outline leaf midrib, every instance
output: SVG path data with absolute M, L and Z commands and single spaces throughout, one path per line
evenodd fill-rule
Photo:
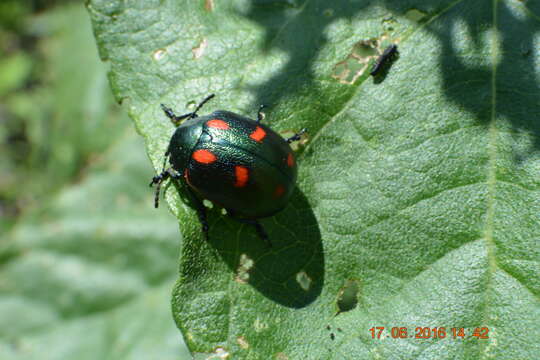
M 487 202 L 486 217 L 484 233 L 486 244 L 488 267 L 486 274 L 486 285 L 484 297 L 484 304 L 481 325 L 487 325 L 489 318 L 488 304 L 490 303 L 490 294 L 493 283 L 493 276 L 498 267 L 495 256 L 495 244 L 493 238 L 493 226 L 495 199 L 496 181 L 496 160 L 497 156 L 496 141 L 498 134 L 498 130 L 496 126 L 496 104 L 497 98 L 496 94 L 497 58 L 499 54 L 498 41 L 498 24 L 497 19 L 498 11 L 498 0 L 492 0 L 492 13 L 493 33 L 491 41 L 492 50 L 491 55 L 492 68 L 491 75 L 491 114 L 488 132 L 488 155 L 487 178 Z M 479 340 L 478 344 L 479 356 L 486 357 L 485 350 L 491 344 L 491 340 L 483 342 Z

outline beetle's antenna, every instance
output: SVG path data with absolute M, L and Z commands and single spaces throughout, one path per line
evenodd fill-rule
M 300 140 L 301 139 L 301 135 L 307 132 L 307 130 L 308 129 L 304 128 L 303 129 L 299 131 L 299 132 L 295 134 L 291 137 L 287 139 L 286 138 L 287 143 L 291 143 L 291 142 Z
M 197 112 L 203 107 L 205 103 L 212 99 L 214 96 L 215 98 L 215 94 L 211 94 L 205 98 L 197 107 L 191 114 L 192 114 L 191 118 L 197 117 Z
M 197 112 L 201 109 L 203 105 L 215 96 L 215 94 L 212 94 L 208 96 L 196 107 L 195 111 L 181 115 L 176 115 L 172 109 L 162 104 L 161 105 L 162 110 L 164 111 L 166 115 L 171 121 L 174 125 L 178 126 L 183 119 L 192 119 L 198 117 Z

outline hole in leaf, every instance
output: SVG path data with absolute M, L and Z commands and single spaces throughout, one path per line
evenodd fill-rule
M 193 357 L 194 360 L 223 360 L 228 358 L 230 354 L 224 348 L 220 347 L 219 347 L 212 353 L 195 353 Z
M 208 45 L 208 42 L 206 38 L 203 38 L 203 39 L 198 46 L 193 48 L 192 51 L 194 59 L 198 59 L 202 57 Z
M 394 30 L 394 26 L 397 25 L 397 20 L 392 16 L 388 16 L 381 21 L 383 28 L 385 31 L 386 32 L 390 32 Z
M 297 273 L 296 277 L 296 281 L 298 282 L 300 286 L 304 291 L 308 291 L 311 285 L 312 281 L 305 271 L 300 271 L 302 272 Z
M 237 342 L 242 349 L 247 349 L 249 348 L 249 344 L 243 336 L 241 336 L 237 338 Z
M 249 279 L 249 270 L 253 267 L 254 263 L 254 261 L 245 254 L 241 254 L 239 262 L 239 265 L 237 269 L 237 274 L 234 280 L 240 283 L 247 283 Z
M 420 22 L 424 21 L 427 15 L 428 14 L 424 12 L 417 9 L 410 9 L 405 13 L 405 17 L 410 20 L 416 22 Z
M 268 324 L 267 324 L 259 319 L 258 317 L 253 324 L 255 332 L 259 333 L 260 332 L 268 328 Z
M 369 39 L 367 40 L 362 40 L 356 43 L 349 54 L 345 59 L 334 66 L 332 77 L 336 79 L 341 83 L 346 84 L 353 84 L 361 76 L 368 73 L 367 71 L 370 60 L 378 56 L 378 52 L 377 49 L 379 45 L 379 41 L 376 39 Z
M 163 59 L 166 56 L 167 52 L 165 49 L 159 49 L 155 51 L 154 51 L 152 56 L 154 60 L 159 61 Z
M 359 286 L 357 280 L 347 280 L 344 286 L 340 290 L 338 294 L 337 305 L 338 309 L 338 313 L 346 312 L 352 310 L 357 306 L 358 302 L 358 298 Z

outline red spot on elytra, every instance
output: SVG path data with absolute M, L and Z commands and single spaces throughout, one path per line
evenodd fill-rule
M 208 150 L 204 149 L 200 149 L 193 152 L 192 157 L 195 161 L 200 162 L 198 163 L 208 164 L 212 163 L 217 160 L 217 158 L 213 153 Z
M 255 130 L 250 134 L 250 138 L 258 142 L 261 142 L 266 135 L 266 132 L 261 127 L 257 126 Z
M 285 190 L 283 186 L 279 185 L 278 185 L 275 190 L 274 193 L 275 197 L 280 197 L 284 194 Z
M 230 128 L 229 127 L 228 123 L 222 120 L 218 119 L 213 119 L 211 120 L 210 120 L 206 123 L 208 127 L 209 127 L 226 130 Z
M 247 168 L 242 166 L 235 166 L 235 173 L 236 181 L 234 185 L 236 187 L 244 187 L 247 183 L 249 177 L 249 173 Z
M 293 167 L 295 163 L 295 161 L 294 157 L 292 153 L 289 153 L 287 157 L 287 164 L 289 167 Z

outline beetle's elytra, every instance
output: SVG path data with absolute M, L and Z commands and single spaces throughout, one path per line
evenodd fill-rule
M 161 183 L 170 177 L 175 180 L 184 182 L 196 207 L 204 233 L 208 238 L 208 225 L 206 219 L 206 211 L 201 199 L 207 199 L 225 208 L 228 214 L 239 221 L 253 225 L 262 239 L 268 239 L 266 233 L 256 219 L 272 216 L 285 207 L 294 190 L 297 174 L 297 166 L 294 153 L 289 144 L 298 140 L 305 129 L 288 139 L 284 139 L 270 128 L 261 123 L 263 106 L 259 109 L 257 121 L 228 111 L 218 110 L 209 115 L 198 116 L 197 111 L 215 95 L 213 94 L 203 100 L 193 112 L 178 116 L 168 107 L 161 105 L 165 113 L 177 127 L 171 139 L 165 155 L 165 161 L 169 160 L 170 166 L 152 179 L 150 186 L 156 184 L 155 207 L 158 207 L 159 195 Z

